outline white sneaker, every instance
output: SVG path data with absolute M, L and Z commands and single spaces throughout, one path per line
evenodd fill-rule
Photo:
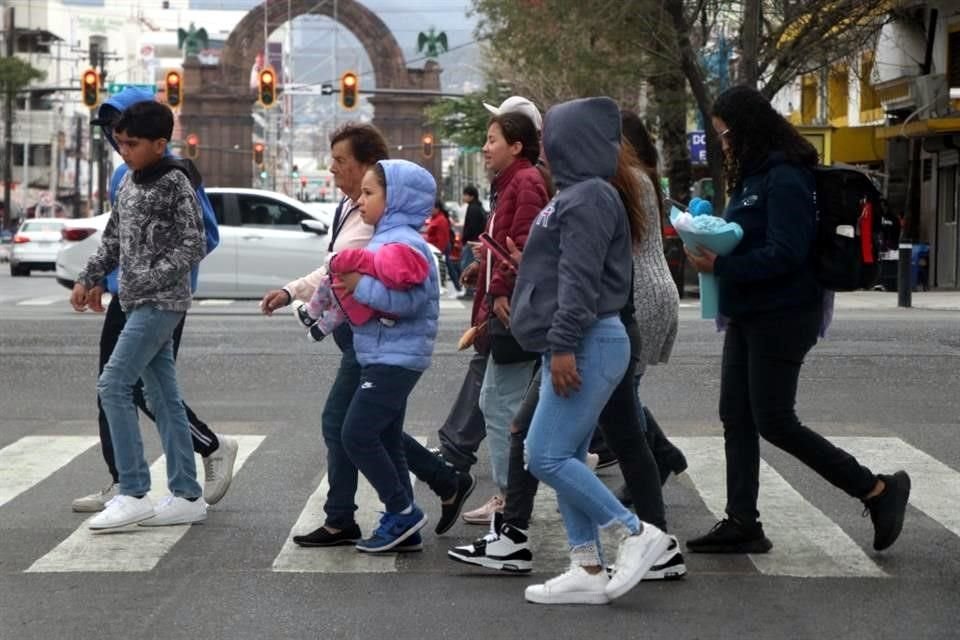
M 668 548 L 672 539 L 658 528 L 648 523 L 643 523 L 643 529 L 641 533 L 624 537 L 619 547 L 616 563 L 616 570 L 606 587 L 606 594 L 611 600 L 622 596 L 639 583 L 647 572 Z
M 591 471 L 596 471 L 599 461 L 599 455 L 594 453 L 587 453 L 585 463 Z
M 528 586 L 525 591 L 525 599 L 529 602 L 544 604 L 607 604 L 610 599 L 606 593 L 606 589 L 611 581 L 604 570 L 596 574 L 590 574 L 582 567 L 578 565 L 572 565 L 568 571 L 542 584 Z
M 207 505 L 202 498 L 191 501 L 184 498 L 167 495 L 155 509 L 155 516 L 139 524 L 145 527 L 178 525 L 195 523 L 204 521 L 207 516 Z
M 118 491 L 118 483 L 111 483 L 109 486 L 95 493 L 84 496 L 73 500 L 72 505 L 72 511 L 81 513 L 98 512 L 103 510 L 107 502 L 116 496 Z
M 204 487 L 203 496 L 208 505 L 213 505 L 220 501 L 227 491 L 232 481 L 234 465 L 238 451 L 238 443 L 235 439 L 219 436 L 219 447 L 209 456 L 203 458 L 204 474 Z
M 154 508 L 148 496 L 141 498 L 120 494 L 107 501 L 103 510 L 89 521 L 88 526 L 91 530 L 98 531 L 121 528 L 138 523 L 154 516 Z
M 460 292 L 455 289 L 451 288 L 449 292 L 447 294 L 447 298 L 455 300 L 460 298 Z
M 667 548 L 646 573 L 643 577 L 643 581 L 672 580 L 679 579 L 686 575 L 687 571 L 684 559 L 680 551 L 678 542 L 675 536 L 669 535 L 670 542 Z

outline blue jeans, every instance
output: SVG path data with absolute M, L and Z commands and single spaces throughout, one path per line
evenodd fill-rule
M 342 350 L 341 362 L 329 391 L 322 414 L 322 431 L 327 453 L 327 469 L 329 489 L 324 506 L 326 517 L 325 524 L 336 529 L 344 529 L 355 524 L 355 499 L 358 483 L 358 471 L 345 451 L 342 441 L 342 428 L 349 406 L 360 383 L 361 369 L 352 346 L 352 331 L 346 323 L 336 329 L 333 336 Z
M 413 492 L 404 450 L 403 429 L 407 399 L 423 372 L 387 365 L 370 365 L 362 368 L 360 382 L 353 396 L 342 427 L 342 442 L 349 459 L 375 489 L 387 512 L 398 513 L 413 504 Z
M 628 339 L 622 323 L 618 317 L 600 319 L 586 332 L 576 353 L 577 368 L 581 378 L 581 388 L 565 399 L 555 393 L 550 373 L 551 354 L 544 354 L 540 396 L 525 443 L 528 467 L 531 474 L 555 489 L 571 550 L 576 554 L 579 550 L 596 558 L 597 562 L 581 561 L 582 565 L 603 563 L 599 529 L 618 522 L 634 533 L 641 531 L 641 524 L 637 517 L 623 506 L 612 493 L 584 463 L 589 443 L 601 411 L 626 371 L 630 355 Z
M 132 400 L 135 385 L 142 378 L 146 395 L 153 412 L 166 459 L 168 486 L 173 495 L 186 498 L 199 498 L 203 492 L 197 481 L 192 441 L 187 417 L 177 384 L 172 339 L 175 329 L 184 317 L 184 312 L 164 311 L 151 306 L 141 306 L 130 312 L 111 355 L 98 380 L 97 390 L 109 425 L 119 479 L 119 494 L 142 496 L 150 490 L 150 470 L 144 455 L 136 405 Z

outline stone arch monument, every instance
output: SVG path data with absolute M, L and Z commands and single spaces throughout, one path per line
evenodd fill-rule
M 271 33 L 290 19 L 309 14 L 333 17 L 333 3 L 313 0 L 288 0 L 279 0 L 266 0 L 246 15 L 231 32 L 225 44 L 219 65 L 203 65 L 193 56 L 184 61 L 184 102 L 180 114 L 181 131 L 199 134 L 200 154 L 196 162 L 209 186 L 249 187 L 252 182 L 253 166 L 251 149 L 253 129 L 252 111 L 256 94 L 249 88 L 250 72 L 257 53 L 265 50 L 264 21 L 268 20 L 265 33 Z M 375 109 L 373 124 L 382 131 L 388 142 L 391 157 L 411 160 L 426 166 L 440 182 L 440 154 L 437 148 L 430 159 L 423 158 L 420 150 L 422 137 L 428 130 L 424 116 L 424 108 L 435 100 L 435 96 L 418 92 L 435 92 L 440 90 L 440 66 L 429 60 L 422 69 L 407 68 L 404 55 L 392 33 L 374 13 L 355 0 L 338 0 L 336 20 L 358 38 L 370 58 L 377 90 L 394 90 L 369 98 Z M 361 92 L 369 86 L 370 80 L 361 83 Z

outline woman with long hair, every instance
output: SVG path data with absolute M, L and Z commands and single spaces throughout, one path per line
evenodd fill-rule
M 727 319 L 722 359 L 719 413 L 723 424 L 727 486 L 726 517 L 704 536 L 687 541 L 690 551 L 714 553 L 765 553 L 772 548 L 759 520 L 757 505 L 759 482 L 759 436 L 803 462 L 830 483 L 863 502 L 874 524 L 874 549 L 881 550 L 892 545 L 901 532 L 911 481 L 903 470 L 890 475 L 875 475 L 852 456 L 797 420 L 795 405 L 799 376 L 804 357 L 819 339 L 824 296 L 814 272 L 813 249 L 816 227 L 815 183 L 812 168 L 817 162 L 817 151 L 756 89 L 738 85 L 721 94 L 713 106 L 712 124 L 722 143 L 730 198 L 723 218 L 741 224 L 745 236 L 730 255 L 720 257 L 702 248 L 686 253 L 697 271 L 716 274 L 720 315 Z

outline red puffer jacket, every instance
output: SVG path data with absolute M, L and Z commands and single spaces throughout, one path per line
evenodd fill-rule
M 520 158 L 495 177 L 493 184 L 496 200 L 494 208 L 489 216 L 485 230 L 496 240 L 505 246 L 507 236 L 522 250 L 534 219 L 549 200 L 546 184 L 539 170 L 526 159 Z M 497 268 L 499 260 L 488 251 L 481 260 L 472 316 L 473 324 L 477 325 L 489 318 L 492 308 L 486 297 L 511 296 L 515 282 L 515 273 L 505 273 Z M 487 282 L 487 260 L 492 260 L 490 283 Z

